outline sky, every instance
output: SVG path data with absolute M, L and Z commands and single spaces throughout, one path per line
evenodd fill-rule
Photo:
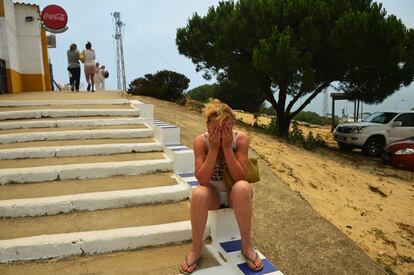
M 68 83 L 66 51 L 71 43 L 76 43 L 79 49 L 83 49 L 87 41 L 91 42 L 97 57 L 97 61 L 106 66 L 110 74 L 106 82 L 106 89 L 117 89 L 115 43 L 113 36 L 115 32 L 112 13 L 116 11 L 121 12 L 121 21 L 125 24 L 124 31 L 124 51 L 125 67 L 127 83 L 148 73 L 154 73 L 165 69 L 175 71 L 186 75 L 190 80 L 189 90 L 200 85 L 214 83 L 203 79 L 202 72 L 197 73 L 194 65 L 189 58 L 179 54 L 175 41 L 177 28 L 184 27 L 191 16 L 196 12 L 200 15 L 206 15 L 209 7 L 217 4 L 220 1 L 208 0 L 197 1 L 193 0 L 121 0 L 117 1 L 109 0 L 93 1 L 65 0 L 61 1 L 37 0 L 32 0 L 32 3 L 38 4 L 41 10 L 48 5 L 53 4 L 59 5 L 65 9 L 68 15 L 68 31 L 56 35 L 57 48 L 49 50 L 49 56 L 53 67 L 54 79 L 61 84 Z M 403 111 L 414 108 L 414 83 L 407 87 L 404 87 L 387 98 L 383 103 L 376 105 L 364 105 L 363 110 L 367 112 L 382 111 Z M 388 13 L 396 15 L 409 28 L 414 28 L 414 0 L 379 0 Z M 319 95 L 304 110 L 322 114 L 324 109 L 323 105 L 323 95 Z M 340 114 L 344 108 L 345 113 L 353 114 L 353 102 L 337 101 L 335 110 L 336 114 Z M 327 112 L 331 113 L 331 101 L 329 97 Z M 83 76 L 81 82 L 85 82 Z

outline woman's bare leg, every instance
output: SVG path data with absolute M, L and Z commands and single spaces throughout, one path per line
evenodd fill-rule
M 192 263 L 200 257 L 202 252 L 203 237 L 208 215 L 208 210 L 213 210 L 219 208 L 219 199 L 217 193 L 213 187 L 198 186 L 193 189 L 191 197 L 190 215 L 192 228 L 192 245 L 190 250 L 187 256 L 187 263 L 183 262 L 181 265 L 183 269 L 189 272 L 193 272 L 192 268 L 187 265 Z
M 86 71 L 86 69 L 84 73 L 85 75 L 86 81 L 89 86 L 90 83 L 89 75 Z
M 230 206 L 233 208 L 240 232 L 242 245 L 242 250 L 245 255 L 252 259 L 255 259 L 256 253 L 253 248 L 251 238 L 252 214 L 252 202 L 253 190 L 250 184 L 246 181 L 238 181 L 233 185 L 229 198 Z M 260 266 L 260 259 L 254 263 L 256 267 Z
M 94 75 L 96 74 L 93 73 L 91 75 L 90 73 L 91 84 L 91 88 L 93 92 L 94 90 Z

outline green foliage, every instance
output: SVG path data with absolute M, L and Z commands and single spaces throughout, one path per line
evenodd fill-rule
M 314 137 L 312 131 L 310 131 L 307 138 L 305 140 L 304 147 L 309 150 L 313 150 L 319 147 L 327 147 L 327 143 L 326 142 L 319 133 Z
M 292 130 L 289 132 L 288 139 L 289 142 L 294 144 L 301 143 L 299 144 L 304 144 L 305 140 L 305 137 L 302 130 L 298 127 L 298 122 L 294 121 L 292 123 Z
M 397 275 L 397 273 L 393 271 L 392 267 L 388 265 L 387 264 L 384 268 L 385 272 L 388 274 L 393 275 Z
M 277 115 L 276 114 L 276 112 L 274 108 L 272 107 L 266 107 L 264 103 L 259 107 L 259 113 L 268 115 L 273 116 Z
M 277 121 L 275 117 L 272 117 L 271 122 L 270 124 L 266 126 L 265 131 L 267 133 L 273 135 L 277 135 L 278 137 L 279 133 L 279 127 Z
M 327 146 L 326 141 L 319 135 L 321 134 L 317 134 L 315 138 L 312 131 L 309 132 L 307 136 L 304 135 L 302 130 L 298 127 L 298 123 L 296 121 L 292 121 L 292 129 L 289 133 L 288 138 L 288 142 L 294 144 L 299 144 L 303 145 L 304 148 L 311 151 L 319 147 L 325 147 Z
M 324 118 L 326 117 L 321 116 L 314 112 L 304 111 L 302 111 L 294 117 L 295 120 L 312 124 L 324 126 L 322 125 L 330 125 L 333 118 L 329 117 Z M 335 117 L 335 121 L 337 125 L 338 123 L 338 117 Z
M 241 109 L 250 112 L 254 112 L 258 111 L 264 99 L 256 96 L 251 92 L 251 89 L 239 86 L 238 85 L 227 80 L 223 80 L 218 83 L 210 85 L 208 84 L 196 87 L 187 93 L 185 97 L 191 99 L 206 103 L 209 98 L 216 98 L 232 107 L 234 109 Z
M 222 1 L 215 7 L 211 7 L 206 16 L 200 16 L 196 13 L 190 18 L 186 26 L 177 30 L 176 43 L 180 53 L 192 59 L 197 71 L 203 71 L 206 78 L 216 77 L 220 83 L 224 80 L 246 89 L 246 95 L 240 95 L 246 101 L 257 99 L 266 99 L 276 111 L 280 127 L 279 134 L 286 137 L 291 119 L 298 114 L 319 94 L 332 85 L 355 98 L 368 103 L 379 103 L 399 89 L 402 85 L 407 86 L 413 81 L 414 71 L 414 30 L 408 29 L 394 16 L 387 16 L 381 5 L 369 0 L 346 1 L 342 0 L 291 0 L 287 1 L 275 0 L 241 0 L 237 1 Z M 296 104 L 301 97 L 305 97 L 301 104 Z M 227 93 L 234 98 L 237 93 Z M 287 102 L 288 94 L 293 100 Z M 292 106 L 298 106 L 296 110 Z
M 248 87 L 244 87 L 228 80 L 220 81 L 214 97 L 226 103 L 234 109 L 240 109 L 245 111 L 254 113 L 258 111 L 264 100 L 264 98 L 260 96 L 258 92 L 253 89 Z
M 211 98 L 215 98 L 215 96 L 218 84 L 206 84 L 197 87 L 193 89 L 186 93 L 186 98 L 196 100 L 205 103 L 207 103 L 208 99 Z
M 163 70 L 164 71 L 159 71 L 155 74 L 147 74 L 143 77 L 138 78 L 132 81 L 129 85 L 128 93 L 136 95 L 141 95 L 154 97 L 159 99 L 178 102 L 182 102 L 184 96 L 183 95 L 184 92 L 188 87 L 190 80 L 184 75 L 173 71 Z
M 199 101 L 191 99 L 186 99 L 185 106 L 190 109 L 194 110 L 201 113 L 204 107 L 205 107 L 203 103 Z
M 295 120 L 310 123 L 310 124 L 323 125 L 325 124 L 325 118 L 320 116 L 316 113 L 312 112 L 302 111 L 297 115 L 295 116 Z

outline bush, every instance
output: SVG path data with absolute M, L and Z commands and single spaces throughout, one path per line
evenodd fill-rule
M 129 85 L 128 93 L 136 95 L 140 95 L 149 96 L 164 100 L 183 103 L 182 101 L 184 96 L 183 93 L 188 87 L 190 80 L 185 76 L 179 73 L 166 70 L 162 70 L 164 71 L 159 71 L 155 74 L 147 74 L 143 77 L 133 80 Z
M 294 119 L 302 122 L 306 122 L 312 124 L 320 125 L 324 125 L 326 120 L 326 118 L 319 116 L 317 113 L 304 111 L 302 112 L 301 112 L 297 115 L 294 118 Z
M 277 135 L 275 136 L 279 135 L 279 128 L 275 117 L 273 117 L 272 116 L 271 123 L 265 127 L 265 132 L 268 134 L 273 135 Z
M 190 99 L 205 103 L 207 103 L 210 97 L 211 98 L 215 98 L 215 94 L 217 89 L 218 84 L 206 84 L 197 87 L 193 89 L 186 93 L 185 97 L 186 97 L 188 101 Z
M 315 136 L 314 136 L 312 131 L 311 130 L 307 136 L 305 136 L 303 132 L 298 126 L 298 122 L 296 121 L 292 121 L 292 130 L 289 131 L 288 140 L 289 143 L 293 144 L 297 144 L 301 145 L 306 149 L 311 151 L 319 147 L 326 147 L 327 145 L 325 141 L 319 133 Z M 269 126 L 272 127 L 270 131 L 268 126 L 267 132 L 273 131 L 277 131 L 277 126 Z M 273 118 L 272 121 L 271 125 L 276 124 Z
M 204 107 L 204 104 L 201 102 L 195 100 L 189 99 L 187 99 L 185 105 L 186 107 L 190 109 L 195 110 L 201 113 Z
M 291 122 L 292 126 L 292 130 L 290 132 L 289 130 L 288 138 L 288 142 L 291 143 L 295 144 L 299 143 L 300 144 L 304 144 L 305 140 L 305 138 L 303 132 L 298 126 L 298 122 L 297 121 L 293 121 Z
M 275 116 L 276 115 L 276 111 L 275 110 L 272 106 L 268 107 L 266 107 L 264 103 L 259 107 L 259 113 L 264 114 L 271 116 Z

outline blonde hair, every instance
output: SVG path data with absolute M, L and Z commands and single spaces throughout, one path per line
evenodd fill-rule
M 235 116 L 231 108 L 226 104 L 217 99 L 213 99 L 206 106 L 203 110 L 203 117 L 206 124 L 207 124 L 212 121 L 210 121 L 211 117 L 217 116 L 216 121 L 219 121 L 220 123 L 224 120 L 229 118 L 233 120 L 235 119 Z

